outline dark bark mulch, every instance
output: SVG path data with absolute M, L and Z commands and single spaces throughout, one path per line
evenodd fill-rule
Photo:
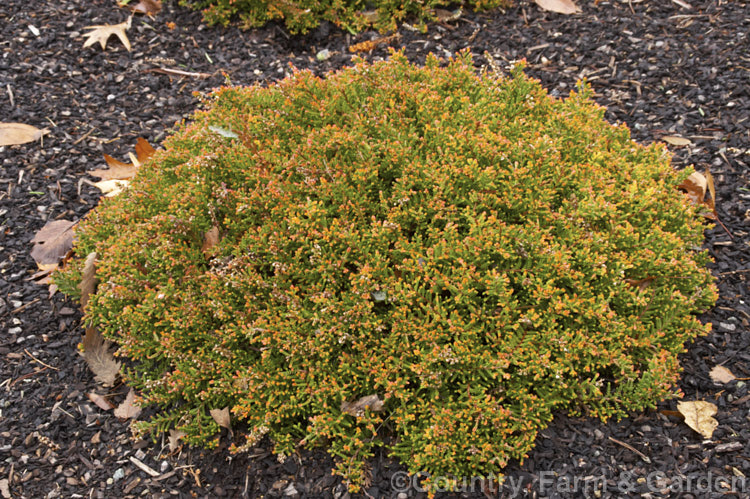
M 197 101 L 193 94 L 227 83 L 244 84 L 276 81 L 290 71 L 289 64 L 320 74 L 352 63 L 348 45 L 375 37 L 374 32 L 353 36 L 327 25 L 306 36 L 291 37 L 277 25 L 250 32 L 202 26 L 199 15 L 168 3 L 156 18 L 136 17 L 128 34 L 134 47 L 130 53 L 113 37 L 103 52 L 98 45 L 82 50 L 84 26 L 124 22 L 128 14 L 109 0 L 50 2 L 39 0 L 6 0 L 0 8 L 0 122 L 21 122 L 51 129 L 42 142 L 0 149 L 0 493 L 0 497 L 347 497 L 343 483 L 330 473 L 332 461 L 324 452 L 303 450 L 283 463 L 278 462 L 267 443 L 248 455 L 229 456 L 228 452 L 183 449 L 170 455 L 168 442 L 132 441 L 126 422 L 90 403 L 87 393 L 109 394 L 113 401 L 122 400 L 126 386 L 109 391 L 97 385 L 76 349 L 82 333 L 77 306 L 26 279 L 37 269 L 29 254 L 31 237 L 50 219 L 78 220 L 95 205 L 101 193 L 80 179 L 96 180 L 84 172 L 103 167 L 102 152 L 124 160 L 139 136 L 158 146 L 175 122 L 189 116 Z M 463 497 L 750 497 L 750 396 L 745 380 L 750 377 L 748 282 L 750 123 L 750 8 L 745 1 L 690 0 L 691 10 L 674 1 L 582 1 L 581 15 L 565 16 L 544 12 L 526 0 L 504 13 L 465 14 L 457 21 L 430 26 L 426 34 L 402 27 L 392 46 L 403 47 L 410 60 L 421 62 L 429 51 L 445 57 L 469 46 L 478 65 L 486 64 L 485 50 L 505 68 L 511 60 L 527 58 L 529 72 L 555 95 L 567 95 L 579 77 L 587 76 L 612 122 L 625 122 L 639 142 L 650 142 L 671 134 L 691 139 L 692 145 L 675 149 L 674 165 L 710 168 L 717 181 L 718 214 L 733 237 L 718 225 L 705 233 L 722 297 L 704 319 L 714 325 L 713 333 L 692 343 L 681 359 L 685 370 L 679 385 L 688 400 L 705 400 L 717 404 L 719 427 L 707 442 L 674 415 L 676 401 L 663 402 L 658 409 L 609 423 L 560 416 L 538 436 L 536 448 L 523 463 L 510 466 L 504 488 L 494 493 L 475 482 L 465 482 Z M 403 468 L 383 455 L 372 461 L 369 497 L 424 497 L 417 486 L 404 486 Z M 708 373 L 716 364 L 729 368 L 739 379 L 723 385 L 712 382 Z M 184 77 L 160 73 L 158 67 L 209 74 L 208 78 Z M 371 60 L 387 57 L 385 46 L 364 57 Z M 157 472 L 153 477 L 137 466 L 133 458 Z M 315 56 L 324 48 L 331 54 L 325 61 Z

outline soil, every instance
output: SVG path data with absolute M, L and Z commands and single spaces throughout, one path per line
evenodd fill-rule
M 100 194 L 85 171 L 104 167 L 103 152 L 125 161 L 140 136 L 158 147 L 175 123 L 190 116 L 197 103 L 196 93 L 226 84 L 269 84 L 289 74 L 291 65 L 321 74 L 353 63 L 350 45 L 378 37 L 373 31 L 354 36 L 327 24 L 304 36 L 290 36 L 279 24 L 252 31 L 204 26 L 199 15 L 168 1 L 155 17 L 134 17 L 129 34 L 132 52 L 113 36 L 104 51 L 98 44 L 83 49 L 84 26 L 125 22 L 129 13 L 111 0 L 4 0 L 0 14 L 0 122 L 21 122 L 50 130 L 42 141 L 0 149 L 0 498 L 11 497 L 350 497 L 341 479 L 331 474 L 332 460 L 323 450 L 305 450 L 279 463 L 267 441 L 248 454 L 230 455 L 224 446 L 216 451 L 169 447 L 168 441 L 132 440 L 129 423 L 96 406 L 88 394 L 97 393 L 117 403 L 125 397 L 126 386 L 107 389 L 97 384 L 77 350 L 83 330 L 77 305 L 29 279 L 38 270 L 30 254 L 32 236 L 49 220 L 78 220 L 96 205 Z M 690 164 L 715 176 L 718 217 L 726 227 L 707 228 L 705 245 L 715 260 L 711 268 L 719 282 L 720 300 L 702 319 L 713 324 L 713 332 L 687 346 L 681 359 L 684 370 L 679 386 L 686 400 L 704 400 L 718 405 L 718 427 L 706 441 L 678 416 L 675 399 L 615 423 L 557 415 L 524 462 L 510 465 L 504 485 L 496 491 L 472 479 L 461 483 L 461 491 L 443 497 L 750 497 L 750 396 L 746 382 L 750 376 L 750 307 L 748 303 L 750 204 L 750 4 L 732 0 L 579 1 L 583 13 L 567 16 L 544 11 L 528 0 L 519 0 L 512 9 L 487 13 L 463 12 L 459 19 L 430 25 L 425 33 L 402 26 L 390 43 L 418 63 L 431 51 L 444 58 L 469 47 L 478 67 L 487 64 L 486 51 L 506 70 L 512 60 L 528 59 L 527 74 L 539 79 L 554 96 L 565 96 L 582 76 L 588 78 L 609 121 L 627 123 L 635 140 L 646 144 L 672 135 L 690 139 L 689 146 L 670 146 L 677 169 Z M 425 497 L 417 479 L 407 480 L 403 467 L 383 453 L 370 463 L 371 483 L 359 497 Z M 739 378 L 727 383 L 713 382 L 708 372 L 719 364 Z M 387 58 L 387 43 L 362 56 L 370 61 Z

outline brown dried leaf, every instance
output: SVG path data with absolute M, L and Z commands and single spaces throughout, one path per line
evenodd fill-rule
M 178 448 L 179 444 L 179 440 L 183 437 L 187 435 L 184 431 L 174 429 L 170 429 L 168 438 L 170 450 L 173 454 Z
M 231 431 L 231 419 L 229 410 L 228 406 L 223 409 L 212 409 L 209 411 L 211 416 L 219 426 L 223 427 Z
M 655 278 L 656 277 L 647 277 L 639 280 L 633 279 L 625 279 L 625 282 L 629 285 L 634 287 L 638 287 L 641 292 L 648 288 Z
M 712 417 L 718 411 L 717 406 L 709 402 L 701 401 L 685 401 L 677 403 L 677 410 L 685 417 L 685 423 L 691 428 L 702 435 L 706 439 L 710 439 L 714 431 L 718 426 L 718 421 Z
M 106 398 L 94 392 L 89 392 L 87 395 L 90 401 L 96 405 L 103 410 L 107 411 L 113 409 L 114 407 Z
M 119 418 L 128 419 L 136 419 L 141 412 L 141 408 L 135 404 L 135 393 L 133 389 L 130 389 L 126 398 L 114 411 L 114 415 Z
M 725 384 L 730 382 L 736 379 L 736 376 L 728 369 L 722 366 L 717 365 L 710 371 L 709 375 L 713 381 L 721 384 Z
M 140 0 L 136 5 L 132 6 L 128 6 L 131 12 L 139 14 L 151 15 L 155 15 L 159 13 L 162 8 L 162 4 L 161 0 Z
M 214 226 L 204 234 L 203 244 L 201 249 L 205 256 L 209 257 L 211 253 L 211 249 L 219 243 L 220 239 L 220 232 L 218 226 Z
M 374 412 L 378 412 L 382 410 L 384 406 L 384 403 L 377 394 L 372 394 L 374 395 L 365 396 L 354 402 L 349 402 L 343 401 L 341 404 L 341 411 L 354 416 L 359 416 L 363 415 L 365 410 L 368 409 Z
M 660 139 L 672 145 L 677 146 L 686 146 L 691 144 L 692 142 L 688 139 L 682 137 L 676 136 L 664 136 Z
M 571 0 L 534 0 L 536 4 L 544 10 L 564 14 L 575 14 L 581 12 L 580 8 Z
M 109 168 L 107 169 L 100 169 L 88 171 L 90 175 L 102 178 L 104 181 L 111 180 L 128 180 L 134 177 L 140 164 L 136 158 L 131 155 L 131 161 L 134 162 L 130 164 L 119 161 L 104 153 L 104 158 Z
M 112 353 L 110 350 L 110 342 L 104 340 L 101 334 L 93 327 L 87 327 L 82 344 L 84 350 L 83 355 L 94 375 L 96 380 L 105 385 L 113 385 L 118 376 L 121 365 L 120 362 L 115 361 Z
M 87 303 L 90 295 L 94 293 L 98 284 L 98 280 L 95 275 L 96 270 L 95 266 L 97 257 L 97 252 L 92 252 L 87 257 L 84 264 L 81 281 L 78 287 L 81 291 L 80 303 L 82 309 L 85 309 Z
M 41 270 L 49 270 L 57 268 L 60 262 L 72 248 L 74 237 L 74 230 L 75 222 L 64 220 L 58 220 L 56 221 L 48 222 L 41 230 L 37 232 L 31 242 L 35 244 L 31 251 L 31 255 Z
M 102 50 L 106 49 L 107 40 L 113 35 L 116 35 L 121 41 L 129 52 L 131 49 L 131 45 L 125 31 L 131 27 L 131 16 L 125 22 L 114 25 L 98 25 L 86 26 L 85 29 L 91 29 L 93 30 L 83 35 L 88 38 L 84 43 L 83 48 L 86 48 L 98 42 L 100 43 Z
M 145 163 L 147 159 L 155 153 L 156 149 L 151 146 L 146 140 L 141 137 L 138 137 L 136 147 L 135 145 L 137 160 L 141 163 Z
M 33 126 L 20 123 L 0 123 L 0 146 L 5 146 L 18 145 L 30 142 L 36 141 L 49 132 L 47 129 L 39 129 Z
M 678 188 L 686 192 L 691 202 L 699 205 L 704 203 L 705 194 L 708 186 L 707 178 L 702 174 L 698 172 L 693 172 L 690 176 L 681 183 Z
M 387 36 L 380 37 L 373 40 L 369 40 L 352 45 L 349 48 L 349 52 L 353 53 L 366 52 L 371 52 L 380 45 L 385 44 L 389 44 L 394 41 L 400 37 L 400 33 L 395 33 L 395 34 Z

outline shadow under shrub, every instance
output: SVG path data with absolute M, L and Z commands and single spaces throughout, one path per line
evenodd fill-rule
M 703 226 L 697 209 L 675 188 L 691 171 L 675 172 L 663 146 L 634 144 L 626 127 L 608 125 L 585 84 L 563 101 L 553 99 L 517 65 L 509 78 L 475 73 L 467 54 L 443 67 L 432 56 L 422 69 L 396 53 L 387 63 L 361 63 L 321 79 L 302 71 L 270 87 L 221 88 L 205 100 L 205 109 L 173 135 L 122 195 L 102 202 L 79 227 L 77 251 L 81 257 L 97 250 L 99 286 L 86 308 L 86 319 L 119 345 L 119 354 L 132 360 L 125 379 L 162 412 L 139 426 L 144 431 L 183 430 L 189 443 L 214 447 L 220 430 L 208 411 L 229 407 L 233 421 L 251 429 L 234 450 L 250 447 L 267 433 L 279 454 L 291 454 L 297 445 L 325 445 L 338 460 L 337 471 L 357 486 L 366 478 L 365 460 L 383 443 L 412 471 L 461 477 L 497 473 L 513 458 L 523 458 L 556 411 L 606 418 L 649 407 L 677 392 L 678 356 L 687 341 L 709 330 L 694 317 L 716 300 L 706 252 L 700 250 Z M 57 280 L 73 296 L 81 259 Z M 215 226 L 220 234 L 218 245 L 204 246 L 204 235 Z M 348 405 L 367 397 L 377 402 L 356 412 Z

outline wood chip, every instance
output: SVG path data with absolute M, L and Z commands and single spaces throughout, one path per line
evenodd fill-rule
M 154 477 L 159 477 L 161 474 L 133 456 L 130 456 L 129 459 L 134 465 L 151 476 Z

